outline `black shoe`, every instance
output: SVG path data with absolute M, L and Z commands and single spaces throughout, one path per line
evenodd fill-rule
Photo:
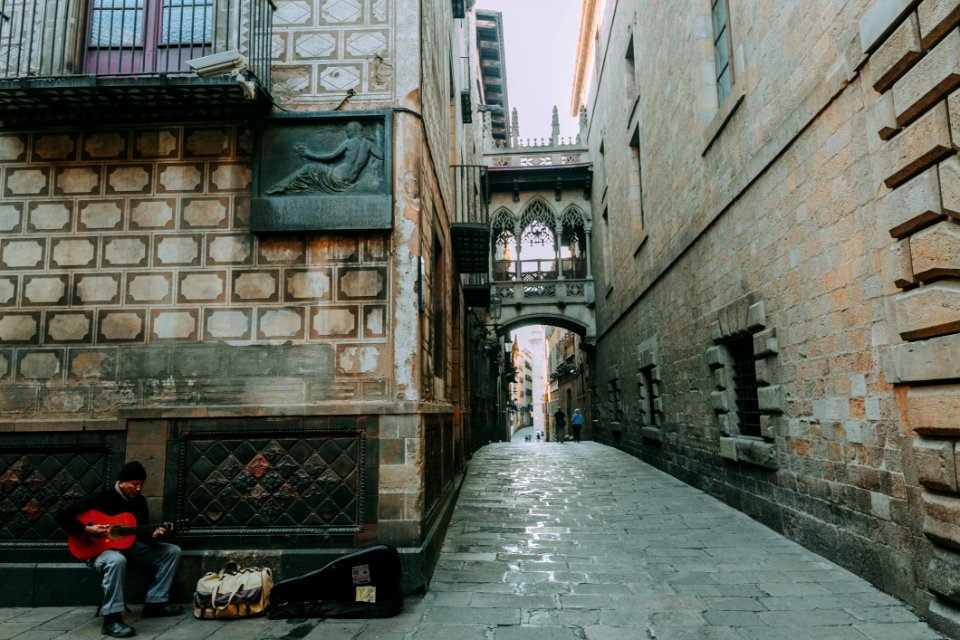
M 105 615 L 103 620 L 101 633 L 116 638 L 127 638 L 135 636 L 136 632 L 134 628 L 124 623 L 120 614 L 117 613 Z
M 141 618 L 164 617 L 182 615 L 185 609 L 180 605 L 173 603 L 146 603 L 141 613 Z

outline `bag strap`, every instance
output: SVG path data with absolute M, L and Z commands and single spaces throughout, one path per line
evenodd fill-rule
M 221 574 L 233 574 L 238 573 L 242 571 L 242 569 L 238 562 L 234 560 L 229 560 L 222 566 L 219 573 Z
M 222 611 L 228 608 L 237 594 L 239 590 L 243 588 L 242 584 L 237 587 L 228 597 L 227 602 L 222 606 L 218 606 L 216 603 L 216 597 L 220 584 L 218 581 L 214 586 L 211 592 L 211 604 L 214 610 L 218 611 Z

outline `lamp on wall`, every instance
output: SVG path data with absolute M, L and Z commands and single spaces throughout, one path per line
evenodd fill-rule
M 493 322 L 492 328 L 495 332 L 499 328 L 499 324 L 502 314 L 502 299 L 500 295 L 496 294 L 491 294 L 488 312 Z

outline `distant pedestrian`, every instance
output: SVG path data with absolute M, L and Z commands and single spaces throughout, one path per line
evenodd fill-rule
M 564 441 L 564 431 L 566 424 L 566 415 L 559 407 L 554 414 L 556 435 L 558 442 L 563 443 Z
M 572 417 L 571 418 L 571 423 L 574 439 L 576 443 L 580 443 L 581 432 L 584 424 L 584 418 L 579 408 L 576 408 Z

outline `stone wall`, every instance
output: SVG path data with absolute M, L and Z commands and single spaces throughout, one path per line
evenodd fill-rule
M 657 3 L 617 3 L 601 28 L 602 73 L 591 97 L 590 148 L 597 166 L 593 210 L 606 217 L 595 222 L 594 265 L 598 280 L 598 338 L 594 437 L 626 449 L 715 495 L 907 600 L 950 634 L 959 630 L 956 449 L 957 380 L 956 215 L 950 204 L 958 135 L 952 127 L 956 84 L 951 51 L 957 40 L 957 2 L 730 3 L 735 77 L 731 94 L 717 104 L 709 2 L 698 2 L 681 18 Z M 755 428 L 739 416 L 733 354 L 748 344 L 756 386 Z M 637 94 L 626 95 L 628 37 L 633 39 Z M 650 372 L 655 429 L 646 424 L 645 371 Z

